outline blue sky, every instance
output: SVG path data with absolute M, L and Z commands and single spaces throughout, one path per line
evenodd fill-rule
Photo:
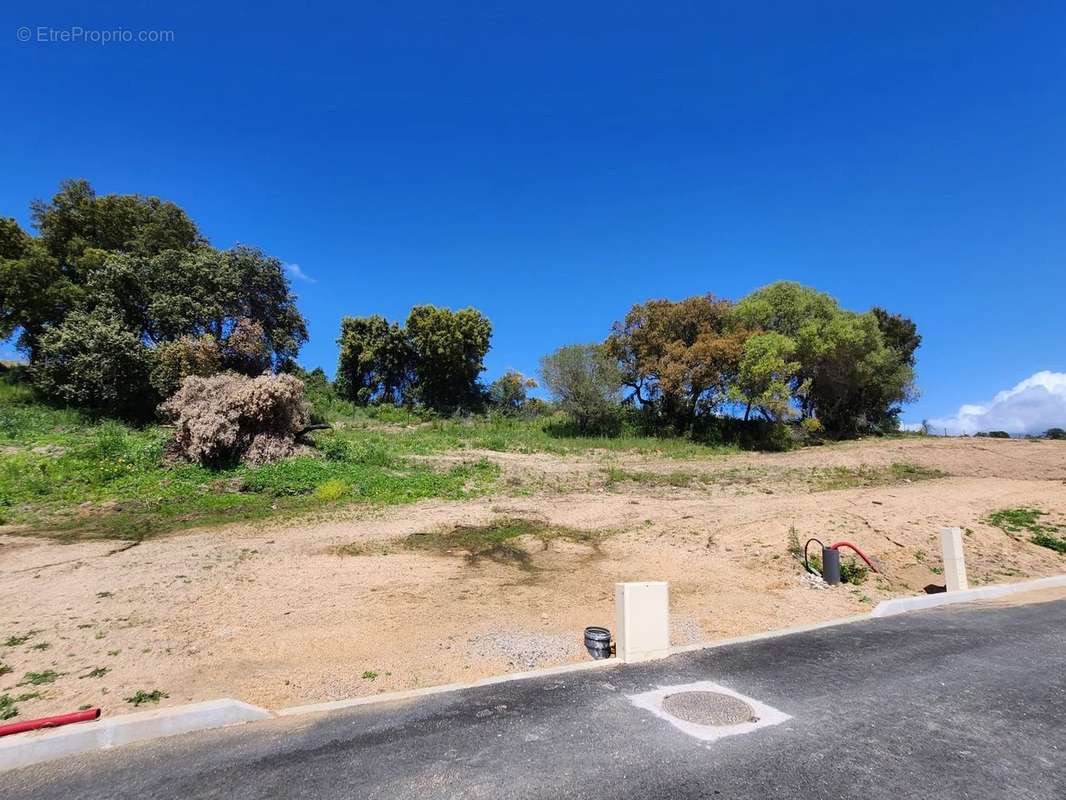
M 137 192 L 165 197 L 187 208 L 216 246 L 251 243 L 298 267 L 308 278 L 293 281 L 312 334 L 300 361 L 333 369 L 340 316 L 379 313 L 401 320 L 414 303 L 479 307 L 496 326 L 487 377 L 511 367 L 533 374 L 540 356 L 564 343 L 602 339 L 633 302 L 709 291 L 733 299 L 776 279 L 794 279 L 828 291 L 855 310 L 878 304 L 915 318 L 924 337 L 918 368 L 922 398 L 904 418 L 947 417 L 964 404 L 982 403 L 1039 371 L 1066 372 L 1066 191 L 1066 7 L 1060 3 L 894 2 L 880 3 L 649 3 L 161 4 L 9 2 L 0 13 L 0 66 L 5 77 L 0 212 L 28 224 L 28 201 L 51 194 L 65 177 L 87 177 L 100 192 Z M 174 31 L 172 43 L 39 42 L 40 28 L 71 28 Z M 19 26 L 31 29 L 31 41 L 18 42 Z

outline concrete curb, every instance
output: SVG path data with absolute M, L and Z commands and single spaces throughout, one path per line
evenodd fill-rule
M 215 700 L 118 716 L 59 728 L 16 734 L 0 740 L 0 771 L 22 767 L 67 756 L 158 738 L 270 718 L 272 714 L 267 710 L 233 699 Z
M 402 701 L 440 694 L 522 680 L 618 666 L 622 664 L 621 660 L 613 659 L 583 662 L 490 677 L 476 681 L 447 684 L 423 688 L 378 694 L 285 708 L 276 711 L 277 716 L 282 717 L 319 713 L 373 704 Z
M 1048 588 L 1066 587 L 1066 575 L 1048 577 L 1014 584 L 995 585 L 961 591 L 891 599 L 880 602 L 869 616 L 875 618 L 891 616 L 912 611 L 952 604 L 962 603 Z

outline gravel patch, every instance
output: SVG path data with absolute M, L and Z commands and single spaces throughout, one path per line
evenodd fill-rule
M 569 660 L 584 653 L 584 646 L 579 634 L 569 635 L 498 630 L 490 630 L 470 637 L 468 641 L 470 653 L 477 658 L 505 661 L 511 668 L 528 669 Z
M 816 589 L 825 589 L 829 587 L 820 576 L 813 573 L 805 572 L 800 576 L 800 583 L 809 588 Z
M 670 642 L 675 645 L 694 645 L 708 640 L 697 620 L 691 617 L 675 615 L 670 616 Z

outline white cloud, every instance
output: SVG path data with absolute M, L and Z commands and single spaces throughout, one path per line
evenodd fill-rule
M 285 263 L 284 266 L 285 271 L 294 279 L 297 280 L 310 283 L 316 283 L 315 279 L 303 271 L 299 264 L 293 263 Z
M 1041 371 L 1022 381 L 1012 388 L 1000 392 L 988 403 L 962 405 L 956 415 L 928 420 L 932 432 L 941 433 L 946 429 L 949 434 L 972 434 L 1000 429 L 1016 435 L 1041 434 L 1051 427 L 1066 427 L 1066 373 L 1047 371 Z

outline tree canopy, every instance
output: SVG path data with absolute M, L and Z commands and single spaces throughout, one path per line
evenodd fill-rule
M 623 376 L 615 360 L 603 345 L 595 344 L 580 344 L 561 347 L 540 360 L 540 374 L 552 397 L 570 417 L 581 433 L 609 433 L 618 426 L 619 392 L 623 382 Z
M 364 404 L 376 402 L 407 403 L 418 402 L 428 408 L 440 411 L 472 410 L 481 406 L 485 398 L 477 379 L 484 370 L 483 360 L 489 348 L 492 330 L 491 323 L 480 311 L 472 308 L 455 311 L 430 305 L 413 307 L 403 327 L 378 315 L 363 317 L 345 317 L 342 321 L 337 376 L 338 388 L 345 398 Z
M 47 395 L 74 405 L 143 416 L 151 413 L 163 390 L 172 391 L 185 363 L 198 375 L 213 360 L 192 358 L 188 343 L 208 336 L 218 356 L 217 367 L 252 375 L 290 363 L 307 337 L 306 323 L 296 307 L 281 261 L 254 248 L 239 246 L 226 251 L 212 248 L 186 213 L 173 203 L 139 195 L 97 195 L 87 181 L 65 181 L 51 201 L 34 201 L 31 206 L 36 238 L 21 230 L 13 220 L 0 220 L 0 337 L 18 336 L 17 345 L 27 355 L 36 384 Z M 184 357 L 168 344 L 186 341 Z
M 682 431 L 714 417 L 740 415 L 747 421 L 754 412 L 762 420 L 778 423 L 798 418 L 815 420 L 828 435 L 839 436 L 896 429 L 902 404 L 914 398 L 915 353 L 921 341 L 913 321 L 879 308 L 861 314 L 844 309 L 829 295 L 793 282 L 778 282 L 756 290 L 735 304 L 707 294 L 676 301 L 654 300 L 634 305 L 605 341 L 606 353 L 616 362 L 630 401 L 654 421 Z
M 698 414 L 713 412 L 726 399 L 728 388 L 734 377 L 748 331 L 737 325 L 729 303 L 707 294 L 678 301 L 654 300 L 633 306 L 622 322 L 616 323 L 606 343 L 606 352 L 617 360 L 624 385 L 631 390 L 631 397 L 643 406 L 654 409 L 663 418 L 682 426 Z

